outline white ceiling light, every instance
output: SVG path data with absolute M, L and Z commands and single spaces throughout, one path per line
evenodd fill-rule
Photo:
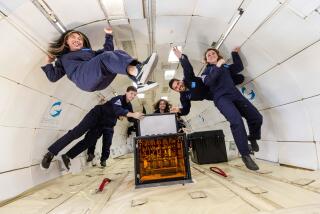
M 137 94 L 137 95 L 139 99 L 143 99 L 145 96 L 145 94 L 144 93 L 141 93 Z
M 168 59 L 168 62 L 172 63 L 176 63 L 180 61 L 179 60 L 174 53 L 172 49 L 171 47 Z M 177 46 L 178 50 L 180 50 L 182 53 L 182 46 Z
M 109 19 L 116 19 L 127 18 L 126 15 L 125 11 L 124 6 L 123 0 L 101 0 L 101 3 L 106 12 L 107 15 Z
M 166 96 L 162 96 L 161 99 L 168 100 L 168 97 Z
M 164 75 L 165 79 L 166 80 L 170 80 L 174 77 L 175 73 L 175 70 L 166 70 Z

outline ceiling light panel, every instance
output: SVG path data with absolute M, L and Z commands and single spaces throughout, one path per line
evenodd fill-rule
M 177 57 L 174 53 L 172 48 L 171 47 L 168 58 L 168 62 L 173 63 L 178 63 L 179 61 L 179 59 Z M 182 47 L 181 46 L 177 46 L 178 50 L 180 50 L 182 53 Z

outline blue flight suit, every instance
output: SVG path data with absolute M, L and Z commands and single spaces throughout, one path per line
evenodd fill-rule
M 101 136 L 103 136 L 102 141 L 102 151 L 100 161 L 104 161 L 108 159 L 110 154 L 110 147 L 111 147 L 114 130 L 113 128 L 104 127 L 100 127 L 100 128 L 90 130 L 86 133 L 84 141 L 89 141 L 83 143 L 80 141 L 77 145 L 79 144 L 85 146 L 83 147 L 87 148 L 87 145 L 91 145 L 87 150 L 87 154 L 94 154 L 97 141 Z M 83 151 L 83 148 L 75 150 L 78 151 Z M 76 157 L 77 155 L 78 152 L 76 152 Z
M 128 112 L 132 112 L 132 106 L 130 102 L 126 102 L 126 95 L 119 95 L 111 99 L 104 104 L 100 105 L 96 105 L 93 109 L 91 109 L 78 125 L 63 136 L 54 143 L 48 149 L 52 154 L 57 155 L 64 148 L 74 140 L 80 137 L 86 133 L 85 138 L 72 147 L 66 154 L 70 158 L 72 159 L 85 150 L 94 145 L 99 137 L 103 135 L 103 148 L 101 160 L 106 160 L 109 156 L 111 143 L 112 143 L 113 128 L 116 124 L 118 116 L 126 116 Z
M 88 48 L 84 48 L 78 51 L 70 51 L 57 58 L 54 67 L 51 63 L 41 67 L 50 81 L 55 82 L 65 75 L 81 89 L 90 92 L 104 89 L 113 81 L 117 74 L 121 74 L 128 75 L 127 70 L 128 65 L 135 65 L 139 62 L 134 59 L 125 52 L 121 50 L 114 50 L 113 40 L 113 36 L 109 34 L 106 34 L 104 48 L 96 51 Z
M 182 107 L 180 110 L 180 115 L 187 115 L 190 111 L 191 105 L 191 101 L 201 101 L 205 99 L 209 100 L 213 100 L 210 94 L 209 88 L 205 86 L 200 77 L 196 77 L 194 73 L 193 68 L 189 61 L 187 56 L 183 54 L 182 55 L 181 59 L 180 57 L 180 62 L 183 68 L 183 70 L 184 76 L 183 81 L 186 87 L 186 91 L 180 92 L 180 100 Z
M 223 64 L 220 68 L 215 65 L 207 65 L 201 76 L 205 85 L 210 88 L 210 90 L 214 103 L 219 110 L 230 123 L 231 130 L 236 144 L 241 155 L 249 155 L 248 140 L 257 140 L 261 138 L 261 128 L 263 120 L 262 116 L 257 109 L 253 106 L 251 102 L 246 99 L 235 86 L 234 82 L 231 76 L 231 74 L 237 73 L 243 70 L 243 64 L 237 52 L 232 52 L 234 64 L 229 65 Z M 249 129 L 249 137 L 247 135 L 242 117 L 246 118 Z

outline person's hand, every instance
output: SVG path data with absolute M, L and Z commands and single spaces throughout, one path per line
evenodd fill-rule
M 235 47 L 233 50 L 233 52 L 238 52 L 236 53 L 240 52 L 240 47 Z
M 223 58 L 219 60 L 218 61 L 216 65 L 217 67 L 221 67 L 224 63 L 225 65 L 225 60 Z
M 179 113 L 180 112 L 180 108 L 178 107 L 173 107 L 170 109 L 170 113 Z
M 45 62 L 47 63 L 45 64 L 49 64 L 55 61 L 56 57 L 55 57 L 51 55 L 47 55 L 46 58 Z
M 112 34 L 112 32 L 113 32 L 111 27 L 108 27 L 104 28 L 105 33 L 108 34 Z
M 132 115 L 133 118 L 138 119 L 139 119 L 139 120 L 143 118 L 144 114 L 140 112 L 133 112 Z
M 178 58 L 180 59 L 182 55 L 182 53 L 176 46 L 172 48 L 172 49 L 174 53 L 177 57 Z

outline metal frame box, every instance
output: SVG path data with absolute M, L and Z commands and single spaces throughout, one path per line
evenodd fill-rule
M 135 137 L 134 141 L 135 145 L 134 153 L 135 181 L 136 187 L 149 186 L 156 186 L 173 183 L 188 183 L 192 182 L 191 177 L 190 166 L 187 147 L 186 135 L 183 133 L 173 134 L 150 136 Z

